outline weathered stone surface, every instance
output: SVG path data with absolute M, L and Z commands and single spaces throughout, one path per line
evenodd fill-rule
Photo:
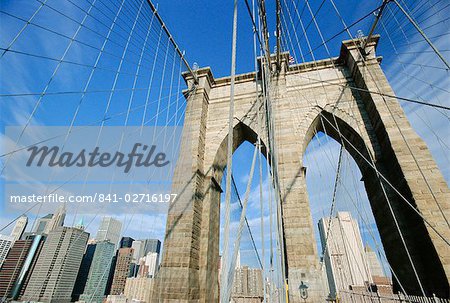
M 374 55 L 378 36 L 367 44 L 365 61 L 363 62 L 357 42 L 343 41 L 340 57 L 288 67 L 284 61 L 282 72 L 272 80 L 271 94 L 274 143 L 277 149 L 276 154 L 277 171 L 281 197 L 281 207 L 290 302 L 301 302 L 297 288 L 302 280 L 309 285 L 309 299 L 305 302 L 323 302 L 324 296 L 319 262 L 302 161 L 306 147 L 317 131 L 323 131 L 342 144 L 354 158 L 362 173 L 365 186 L 388 259 L 396 275 L 407 292 L 412 294 L 420 292 L 414 272 L 391 214 L 391 208 L 394 213 L 418 275 L 427 294 L 449 297 L 450 249 L 430 226 L 437 230 L 446 240 L 450 239 L 450 229 L 447 221 L 450 216 L 450 195 L 448 187 L 425 144 L 412 129 L 396 99 L 380 94 L 394 95 L 379 65 L 379 59 Z M 220 186 L 226 161 L 228 118 L 230 91 L 230 78 L 214 79 L 210 68 L 198 69 L 199 85 L 194 95 L 188 101 L 181 154 L 174 177 L 174 192 L 179 194 L 169 211 L 161 270 L 154 287 L 153 302 L 218 302 L 218 287 Z M 236 77 L 233 146 L 234 150 L 245 140 L 254 142 L 259 131 L 263 142 L 267 143 L 266 112 L 257 100 L 255 72 Z M 429 226 L 406 204 L 405 199 L 423 215 Z M 374 166 L 388 181 L 379 182 Z M 257 105 L 261 108 L 261 122 L 257 123 Z M 349 85 L 362 90 L 350 90 Z M 189 84 L 193 80 L 186 75 Z

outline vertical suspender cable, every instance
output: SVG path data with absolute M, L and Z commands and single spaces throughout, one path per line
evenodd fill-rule
M 224 288 L 226 295 L 224 299 L 222 296 L 222 302 L 230 302 L 231 292 L 234 279 L 234 274 L 236 263 L 237 255 L 240 248 L 240 242 L 244 225 L 246 218 L 246 212 L 248 205 L 248 201 L 250 196 L 252 181 L 253 179 L 256 160 L 256 156 L 259 148 L 255 145 L 249 179 L 248 181 L 242 209 L 239 222 L 238 230 L 236 238 L 234 242 L 234 248 L 230 264 L 227 275 L 227 283 L 226 288 Z
M 258 129 L 257 140 L 258 155 L 259 165 L 259 193 L 261 216 L 261 228 L 261 252 L 262 260 L 261 265 L 263 281 L 263 294 L 264 302 L 266 302 L 266 278 L 265 253 L 265 244 L 264 237 L 265 239 L 264 228 L 264 209 L 262 183 L 262 167 L 261 144 L 261 139 L 260 135 L 262 134 L 261 121 L 260 106 L 260 102 L 258 85 L 258 81 L 257 48 L 256 43 L 257 35 L 257 31 L 256 24 L 253 20 L 253 42 L 254 58 L 255 80 L 255 87 L 257 115 L 257 131 Z M 252 14 L 254 19 L 255 13 L 255 0 L 252 0 Z
M 233 24 L 232 43 L 231 73 L 230 96 L 229 117 L 228 122 L 229 126 L 228 130 L 227 151 L 227 175 L 226 184 L 225 207 L 224 240 L 222 258 L 223 258 L 222 263 L 224 265 L 221 278 L 220 295 L 220 299 L 222 303 L 228 303 L 226 300 L 226 292 L 227 286 L 226 284 L 228 280 L 226 274 L 227 272 L 229 236 L 230 214 L 231 185 L 232 165 L 233 141 L 233 131 L 234 109 L 234 95 L 236 60 L 237 27 L 237 0 L 235 0 L 234 3 Z

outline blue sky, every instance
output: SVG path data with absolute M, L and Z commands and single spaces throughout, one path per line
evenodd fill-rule
M 158 26 L 153 27 L 142 62 L 142 69 L 135 84 L 136 64 L 140 57 L 141 45 L 146 35 L 143 24 L 149 21 L 150 15 L 145 0 L 139 14 L 142 1 L 130 0 L 125 5 L 127 10 L 119 18 L 99 64 L 100 68 L 93 75 L 89 89 L 100 92 L 82 97 L 78 94 L 60 96 L 46 94 L 32 118 L 28 119 L 39 99 L 38 95 L 1 98 L 0 128 L 10 125 L 24 125 L 29 121 L 30 125 L 68 125 L 78 110 L 74 125 L 96 124 L 105 116 L 105 107 L 111 104 L 106 113 L 112 117 L 104 125 L 123 125 L 128 103 L 122 100 L 132 100 L 132 107 L 138 108 L 129 115 L 129 125 L 140 125 L 145 100 L 152 102 L 161 99 L 157 89 L 148 94 L 143 90 L 136 90 L 133 96 L 128 87 L 147 87 L 158 42 Z M 400 96 L 448 105 L 450 82 L 442 64 L 398 10 L 393 7 L 386 12 L 387 17 L 376 31 L 383 34 L 377 53 L 383 57 L 382 66 L 396 93 Z M 196 61 L 200 67 L 210 66 L 215 77 L 228 76 L 230 71 L 233 1 L 194 1 L 176 0 L 158 2 L 158 10 L 191 65 Z M 0 60 L 0 75 L 1 93 L 42 92 L 51 79 L 48 92 L 83 90 L 92 69 L 81 66 L 54 61 L 7 52 Z M 43 8 L 36 16 L 33 23 L 61 34 L 60 36 L 33 25 L 28 26 L 13 45 L 13 50 L 61 59 L 69 42 L 62 35 L 72 37 L 79 26 L 54 10 L 59 11 L 82 23 L 83 13 L 68 1 L 47 0 L 49 7 Z M 328 212 L 334 177 L 335 170 L 339 145 L 323 137 L 312 141 L 305 159 L 309 170 L 308 185 L 314 221 Z M 413 127 L 426 142 L 448 182 L 450 181 L 449 142 L 450 134 L 448 113 L 401 102 Z M 108 23 L 122 2 L 114 0 L 109 11 L 103 4 L 104 0 L 98 0 L 96 4 L 105 14 L 93 8 L 92 13 L 97 19 L 87 18 L 84 25 L 98 32 L 94 33 L 83 28 L 76 38 L 86 44 L 74 42 L 63 59 L 86 65 L 93 65 L 108 30 Z M 324 46 L 314 49 L 321 44 L 320 33 L 327 40 L 343 29 L 342 21 L 328 0 L 321 8 L 321 2 L 310 2 L 313 13 L 320 7 L 316 17 L 321 33 L 311 21 L 311 15 L 306 7 L 303 16 L 305 25 L 310 24 L 298 45 L 287 40 L 287 47 L 300 63 L 300 49 L 308 51 L 306 35 L 317 59 L 328 58 L 328 53 Z M 449 61 L 448 19 L 449 8 L 438 1 L 427 2 L 428 7 L 415 7 L 414 2 L 406 1 L 406 5 L 431 39 Z M 25 24 L 19 18 L 27 20 L 39 7 L 39 1 L 7 0 L 1 2 L 2 13 L 0 39 L 1 47 L 6 48 Z M 114 214 L 124 221 L 124 234 L 136 237 L 163 237 L 165 216 L 161 214 Z M 237 73 L 253 71 L 253 45 L 251 24 L 244 2 L 239 0 Z M 346 188 L 367 211 L 368 202 L 361 183 L 355 184 L 360 172 L 348 156 L 344 172 L 348 174 L 338 194 L 338 210 L 345 210 L 352 207 Z M 335 0 L 345 24 L 349 25 L 375 8 L 381 1 Z M 235 153 L 235 175 L 239 192 L 243 198 L 250 167 L 251 145 L 246 143 Z M 177 78 L 171 83 L 169 68 L 163 82 L 155 77 L 152 87 L 164 87 L 163 96 L 175 103 L 169 88 L 178 89 Z M 332 56 L 338 56 L 341 40 L 350 38 L 345 31 L 326 43 Z M 274 3 L 268 0 L 267 7 L 271 49 L 275 46 L 274 29 Z M 252 193 L 251 207 L 248 217 L 258 235 L 259 209 Z M 354 37 L 359 29 L 368 34 L 373 15 L 349 29 Z M 374 245 L 369 232 L 374 230 L 373 219 L 368 211 L 370 224 L 363 226 L 363 239 Z M 86 215 L 85 221 L 90 223 L 88 230 L 95 234 L 100 216 Z M 285 1 L 292 14 L 304 7 L 305 1 Z M 172 48 L 168 53 L 166 65 L 178 68 L 179 64 Z M 165 53 L 159 53 L 155 73 L 161 75 L 164 69 Z M 293 38 L 295 28 L 299 36 L 302 35 L 297 22 L 292 22 L 285 36 Z M 0 227 L 8 222 L 17 214 L 1 213 Z M 133 27 L 133 16 L 138 16 L 139 23 L 134 27 L 134 35 L 127 43 L 127 34 Z M 91 0 L 76 2 L 85 10 L 89 9 Z M 155 109 L 150 106 L 144 120 L 150 120 Z M 71 213 L 65 223 L 70 224 L 79 218 Z M 173 117 L 177 108 L 172 107 L 165 112 Z M 248 256 L 248 263 L 255 265 L 255 256 Z M 120 74 L 115 81 L 117 66 L 121 66 Z M 310 53 L 304 57 L 307 61 L 313 59 Z M 173 124 L 180 124 L 181 114 Z M 290 18 L 284 9 L 287 24 Z M 109 92 L 113 86 L 116 90 L 113 95 Z M 124 45 L 129 45 L 128 51 L 124 51 Z M 155 122 L 164 124 L 164 119 Z M 253 193 L 259 192 L 253 187 Z

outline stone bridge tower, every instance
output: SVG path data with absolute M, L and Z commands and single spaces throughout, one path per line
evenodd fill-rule
M 322 131 L 341 143 L 352 156 L 361 170 L 364 183 L 387 257 L 397 278 L 407 294 L 421 294 L 415 271 L 428 295 L 449 296 L 450 261 L 450 249 L 443 239 L 438 236 L 437 231 L 448 241 L 450 237 L 450 193 L 445 181 L 423 140 L 414 132 L 396 98 L 379 64 L 381 60 L 374 54 L 379 37 L 375 35 L 367 44 L 365 49 L 361 49 L 361 41 L 343 41 L 339 58 L 329 59 L 292 66 L 288 65 L 288 55 L 284 54 L 280 73 L 272 78 L 270 90 L 272 106 L 273 135 L 276 148 L 276 167 L 280 189 L 286 270 L 286 276 L 289 286 L 289 302 L 325 302 L 319 261 L 302 160 L 306 147 L 316 131 Z M 189 98 L 186 110 L 184 130 L 179 161 L 175 172 L 173 193 L 178 193 L 178 199 L 170 205 L 161 268 L 156 280 L 153 295 L 153 302 L 218 302 L 220 185 L 226 163 L 230 77 L 215 79 L 209 67 L 197 71 L 199 83 L 194 95 Z M 261 131 L 257 125 L 267 126 L 266 115 L 262 115 L 260 123 L 256 123 L 256 107 L 261 106 L 255 91 L 256 73 L 250 73 L 236 76 L 233 148 L 237 148 L 244 140 L 255 142 L 258 130 L 264 143 L 268 141 L 265 126 Z M 309 297 L 306 301 L 300 300 L 298 288 L 302 280 L 309 285 Z M 409 201 L 426 220 L 428 224 L 404 201 Z M 192 84 L 192 77 L 186 76 L 187 82 Z M 397 229 L 397 224 L 402 232 L 403 241 Z M 408 251 L 404 249 L 403 240 L 408 247 Z

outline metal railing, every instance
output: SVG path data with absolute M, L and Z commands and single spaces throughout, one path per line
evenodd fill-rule
M 450 303 L 450 299 L 439 298 L 434 295 L 431 297 L 415 296 L 399 294 L 381 294 L 374 292 L 364 292 L 344 291 L 340 291 L 339 296 L 336 300 L 330 302 L 341 303 L 401 303 L 399 302 L 406 303 Z

